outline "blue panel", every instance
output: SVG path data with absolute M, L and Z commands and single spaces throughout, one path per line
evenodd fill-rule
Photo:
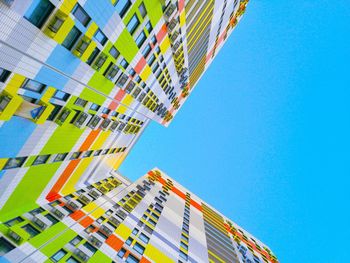
M 36 124 L 28 120 L 21 117 L 13 116 L 10 120 L 4 123 L 0 130 L 0 145 L 0 158 L 13 157 L 17 156 L 18 153 L 21 149 L 27 140 L 33 132 L 36 126 Z
M 34 79 L 35 80 L 39 82 L 47 85 L 52 86 L 58 89 L 62 89 L 63 86 L 68 82 L 68 78 L 64 76 L 61 74 L 49 69 L 46 67 L 42 67 Z
M 72 75 L 77 68 L 80 63 L 83 63 L 80 59 L 75 56 L 68 50 L 62 46 L 61 45 L 57 45 L 50 55 L 46 62 L 48 64 L 54 67 L 67 74 L 68 75 Z M 66 77 L 60 76 L 61 80 L 58 81 L 62 84 L 63 82 L 63 78 L 67 81 Z M 55 76 L 59 74 L 56 73 L 51 73 L 50 77 Z M 53 80 L 49 77 L 46 77 L 46 79 L 50 79 L 51 82 Z
M 110 1 L 104 1 L 88 0 L 83 7 L 85 11 L 89 14 L 94 22 L 98 25 L 100 29 L 103 29 L 106 25 L 108 21 L 112 16 L 115 11 L 116 11 Z
M 1 170 L 0 173 L 0 181 L 2 177 L 5 172 L 5 170 Z M 1 258 L 0 257 L 0 259 L 1 259 Z M 0 260 L 0 262 L 1 262 L 1 261 Z
M 10 263 L 10 261 L 9 261 L 5 258 L 0 256 L 0 263 Z

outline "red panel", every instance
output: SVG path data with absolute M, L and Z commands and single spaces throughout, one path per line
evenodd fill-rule
M 126 92 L 124 90 L 120 89 L 115 97 L 116 100 L 121 101 L 125 95 Z
M 161 43 L 165 36 L 166 36 L 167 32 L 167 28 L 165 24 L 164 23 L 162 27 L 156 36 L 158 43 Z
M 76 221 L 78 221 L 80 219 L 84 216 L 85 216 L 85 213 L 83 211 L 80 210 L 76 211 L 69 216 Z
M 94 221 L 91 217 L 87 216 L 84 218 L 80 221 L 79 220 L 79 224 L 86 228 L 94 222 Z
M 135 68 L 135 71 L 139 74 L 140 74 L 146 64 L 146 60 L 142 57 L 138 63 Z
M 192 199 L 191 198 L 190 203 L 191 205 L 196 208 L 200 211 L 202 211 L 202 206 L 198 203 Z
M 184 5 L 184 0 L 179 0 L 178 3 L 179 12 L 181 13 L 182 9 L 183 11 Z
M 144 257 L 142 257 L 140 261 L 140 263 L 151 263 L 151 261 L 150 261 Z
M 112 235 L 107 238 L 106 243 L 107 244 L 112 248 L 117 251 L 119 251 L 123 245 L 124 243 L 123 241 L 116 236 L 114 235 Z
M 172 191 L 176 194 L 181 198 L 185 200 L 186 198 L 186 197 L 185 193 L 184 193 L 174 186 L 172 189 Z
M 81 146 L 79 150 L 80 151 L 87 151 L 98 136 L 100 132 L 100 130 L 93 130 L 95 131 L 91 131 L 89 135 L 87 137 L 84 142 Z

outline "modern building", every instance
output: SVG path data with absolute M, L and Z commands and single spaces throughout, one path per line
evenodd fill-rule
M 6 219 L 8 213 L 21 213 L 23 209 L 35 208 L 39 204 L 55 200 L 82 187 L 100 180 L 102 175 L 118 168 L 151 120 L 167 126 L 234 28 L 244 12 L 248 0 L 208 0 L 202 1 L 164 0 L 0 0 L 0 221 Z
M 0 0 L 0 256 L 10 262 L 79 262 L 83 261 L 100 262 L 120 261 L 124 258 L 128 262 L 186 262 L 276 262 L 271 252 L 247 233 L 158 170 L 133 183 L 114 172 L 118 168 L 151 121 L 168 126 L 241 18 L 245 10 L 248 0 L 16 0 Z
M 2 224 L 0 230 L 2 235 L 0 243 L 4 261 L 17 262 L 158 262 L 226 262 L 249 263 L 278 262 L 269 248 L 251 235 L 158 169 L 157 167 L 133 183 L 115 172 L 109 173 L 104 180 L 80 189 L 49 203 L 10 219 Z

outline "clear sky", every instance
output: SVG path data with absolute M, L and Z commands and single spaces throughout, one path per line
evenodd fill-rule
M 169 128 L 153 123 L 149 126 L 121 168 L 121 172 L 135 180 L 155 165 L 271 247 L 282 263 L 314 262 L 319 263 L 349 262 L 350 214 L 350 7 L 350 0 L 329 1 L 323 0 L 251 0 L 244 17 Z

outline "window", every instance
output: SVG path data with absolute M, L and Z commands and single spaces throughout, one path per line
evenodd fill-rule
M 139 263 L 139 261 L 136 257 L 131 254 L 129 254 L 126 260 L 127 263 Z
M 93 155 L 93 156 L 97 156 L 101 154 L 100 153 L 103 151 L 101 150 L 96 150 Z
M 85 247 L 93 253 L 94 253 L 98 250 L 96 248 L 89 243 L 87 242 L 86 242 L 82 245 Z
M 76 19 L 81 22 L 84 26 L 87 26 L 91 19 L 82 7 L 78 4 L 77 3 L 72 12 Z
M 183 260 L 188 260 L 188 258 L 187 254 L 186 254 L 182 251 L 180 249 L 180 254 L 179 254 L 181 258 L 185 259 Z
M 137 14 L 134 14 L 129 21 L 126 27 L 127 27 L 127 28 L 131 35 L 135 32 L 140 23 L 140 22 L 137 16 L 135 15 Z
M 90 151 L 87 151 L 83 154 L 82 158 L 90 157 L 91 156 L 93 151 L 92 150 L 88 150 Z
M 151 55 L 147 62 L 149 65 L 149 66 L 153 66 L 152 65 L 155 60 L 155 55 L 152 54 L 152 57 Z
M 120 63 L 123 68 L 126 69 L 128 66 L 129 64 L 124 58 Z
M 157 43 L 156 37 L 154 35 L 151 39 L 152 43 L 155 44 Z
M 143 56 L 146 58 L 149 54 L 151 50 L 151 46 L 148 44 L 144 49 L 142 52 Z
M 77 98 L 75 102 L 73 103 L 78 106 L 85 107 L 87 103 L 87 101 L 80 98 Z
M 93 61 L 94 61 L 98 54 L 99 54 L 100 50 L 96 47 L 91 54 L 86 62 L 88 65 L 91 65 Z
M 26 225 L 25 225 L 21 228 L 24 230 L 31 236 L 29 237 L 33 237 L 39 234 L 40 232 L 33 227 L 32 225 L 28 224 Z
M 63 101 L 67 101 L 67 100 L 70 96 L 69 94 L 62 91 L 57 90 L 53 96 L 53 98 L 58 99 Z
M 69 259 L 65 262 L 70 263 L 79 263 L 79 261 L 78 261 L 72 257 L 69 257 L 71 258 L 67 258 Z
M 99 29 L 98 29 L 94 36 L 95 39 L 102 45 L 103 45 L 107 42 L 107 38 L 103 32 Z
M 61 154 L 57 154 L 53 161 L 54 162 L 60 162 L 64 160 L 68 154 L 69 153 L 59 153 Z
M 2 68 L 0 68 L 0 82 L 5 82 L 11 73 L 11 72 Z
M 111 110 L 107 108 L 104 108 L 102 112 L 102 113 L 107 114 L 109 114 Z
M 139 231 L 136 227 L 134 230 L 133 228 L 132 234 L 136 235 Z
M 40 93 L 44 90 L 46 86 L 45 85 L 33 80 L 27 79 L 24 83 L 22 87 L 21 88 L 35 92 Z
M 133 238 L 129 237 L 125 242 L 125 244 L 126 244 L 130 246 L 133 240 Z
M 0 237 L 0 257 L 4 255 L 9 252 L 15 248 L 15 246 L 14 246 L 5 239 L 2 237 Z
M 128 10 L 131 5 L 131 1 L 129 0 L 117 0 L 115 7 L 116 7 L 118 14 L 119 12 L 120 17 L 123 17 Z
M 16 218 L 10 220 L 6 222 L 5 223 L 6 226 L 10 227 L 15 225 L 19 223 L 24 221 L 25 220 L 20 217 L 16 217 Z
M 71 245 L 75 246 L 79 244 L 82 240 L 82 237 L 78 236 L 77 236 L 69 242 Z
M 112 56 L 113 57 L 116 59 L 117 59 L 120 53 L 114 46 L 112 46 L 109 52 Z
M 146 36 L 143 30 L 136 39 L 135 41 L 138 47 L 140 48 L 145 41 L 146 40 Z
M 67 253 L 65 250 L 62 249 L 60 250 L 54 254 L 51 258 L 52 261 L 57 262 L 63 258 Z
M 136 242 L 133 248 L 133 249 L 139 253 L 139 254 L 143 255 L 145 248 L 143 246 Z
M 79 31 L 77 27 L 73 26 L 73 27 L 63 42 L 62 45 L 69 50 L 71 50 L 78 39 L 82 33 Z
M 188 245 L 187 245 L 183 242 L 181 240 L 180 245 L 180 246 L 186 250 L 188 250 Z
M 38 156 L 34 161 L 32 165 L 38 165 L 46 163 L 50 156 L 51 155 L 40 155 L 42 156 Z
M 149 237 L 142 233 L 139 235 L 139 239 L 145 243 L 147 244 L 149 241 Z
M 98 111 L 100 107 L 100 106 L 94 103 L 90 106 L 90 108 L 91 110 Z
M 151 32 L 153 29 L 153 28 L 150 22 L 147 22 L 145 26 L 148 32 L 151 33 Z
M 125 254 L 126 252 L 127 251 L 123 248 L 120 248 L 122 249 L 118 252 L 117 256 L 118 254 L 118 257 L 122 258 Z
M 143 2 L 139 5 L 139 7 L 138 8 L 143 19 L 147 14 L 147 12 Z
M 78 159 L 81 153 L 82 152 L 74 152 L 70 158 L 70 160 Z
M 54 5 L 48 0 L 35 0 L 29 8 L 25 14 L 24 17 L 35 26 L 40 29 L 45 23 L 50 15 L 54 9 Z
M 6 164 L 3 168 L 4 170 L 7 169 L 17 168 L 22 166 L 26 159 L 26 157 L 19 157 L 15 158 L 11 158 L 9 159 L 8 160 Z

